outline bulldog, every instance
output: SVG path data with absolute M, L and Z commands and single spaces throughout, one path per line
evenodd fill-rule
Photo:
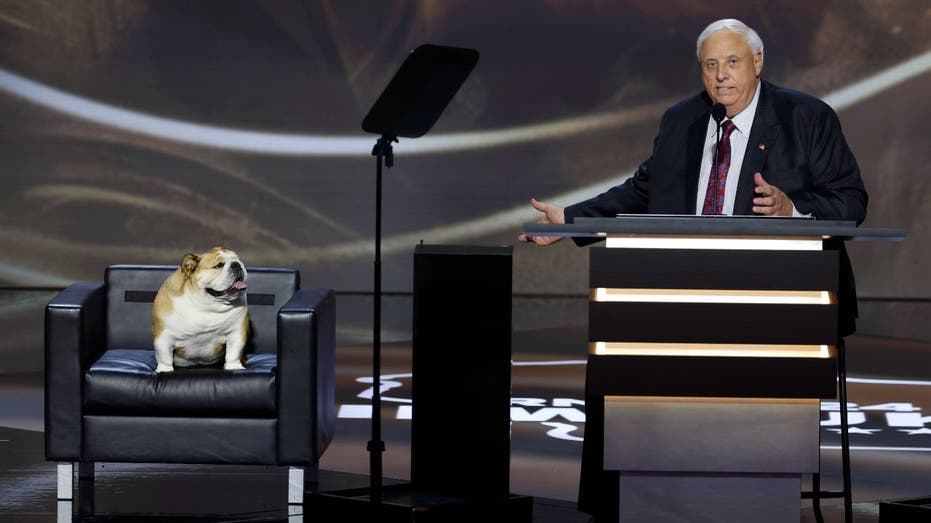
M 242 354 L 249 330 L 249 317 L 246 298 L 247 272 L 236 253 L 219 245 L 207 252 L 199 254 L 188 253 L 183 256 L 178 269 L 167 278 L 160 287 L 154 300 L 152 332 L 157 363 L 156 373 L 173 371 L 175 366 L 212 365 L 223 359 L 225 370 L 243 369 Z

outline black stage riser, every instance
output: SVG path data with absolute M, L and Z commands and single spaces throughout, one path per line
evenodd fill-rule
M 411 479 L 415 489 L 474 497 L 503 498 L 509 494 L 512 247 L 420 246 L 415 249 L 413 308 L 412 369 Z

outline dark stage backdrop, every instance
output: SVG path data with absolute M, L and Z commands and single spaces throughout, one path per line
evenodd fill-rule
M 907 228 L 905 243 L 851 246 L 862 300 L 861 331 L 931 340 L 927 317 L 931 286 L 920 261 L 931 259 L 929 251 L 931 116 L 931 10 L 926 2 L 724 1 L 709 5 L 680 0 L 584 1 L 191 1 L 74 1 L 0 3 L 0 286 L 4 330 L 41 329 L 41 308 L 48 289 L 99 278 L 112 263 L 177 263 L 183 253 L 223 243 L 251 265 L 300 267 L 306 284 L 332 287 L 347 297 L 371 292 L 374 221 L 374 136 L 361 132 L 361 119 L 409 51 L 424 42 L 479 49 L 479 64 L 430 135 L 396 144 L 396 167 L 386 172 L 384 203 L 384 290 L 405 293 L 411 291 L 412 254 L 415 243 L 512 244 L 524 223 L 536 220 L 529 198 L 566 204 L 591 196 L 629 176 L 649 152 L 664 108 L 701 89 L 694 42 L 701 29 L 716 18 L 737 17 L 759 30 L 766 45 L 764 78 L 821 96 L 837 109 L 872 196 L 866 226 Z M 519 244 L 515 254 L 515 291 L 520 295 L 585 297 L 588 252 L 564 242 L 547 250 Z M 543 312 L 539 324 L 585 317 Z M 360 314 L 346 329 L 364 334 L 368 319 Z M 16 353 L 21 343 L 6 342 L 0 353 Z M 534 325 L 517 317 L 517 329 Z

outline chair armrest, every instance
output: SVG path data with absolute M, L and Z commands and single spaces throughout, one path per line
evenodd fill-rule
M 280 310 L 277 317 L 278 339 L 278 451 L 279 465 L 314 465 L 332 440 L 335 427 L 335 294 L 330 288 L 304 288 L 298 290 Z
M 103 283 L 79 283 L 70 286 L 54 297 L 48 304 L 45 311 L 45 339 L 44 344 L 45 366 L 45 429 L 46 459 L 57 461 L 79 461 L 81 456 L 82 412 L 82 387 L 84 370 L 100 355 L 104 348 L 104 325 L 106 298 Z

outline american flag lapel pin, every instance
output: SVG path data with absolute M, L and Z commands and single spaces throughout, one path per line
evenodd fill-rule
M 765 144 L 760 143 L 758 147 L 760 151 L 765 151 L 766 147 Z

